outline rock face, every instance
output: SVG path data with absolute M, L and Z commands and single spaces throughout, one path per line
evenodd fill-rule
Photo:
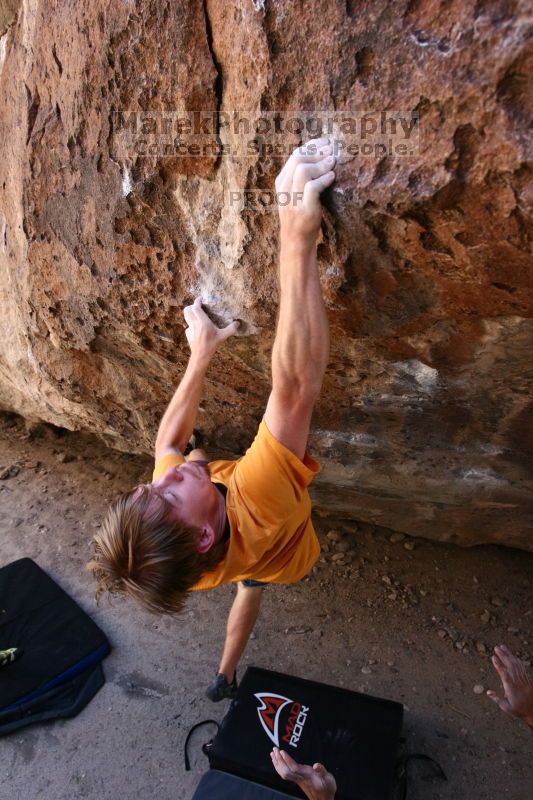
M 228 148 L 242 140 L 217 112 L 257 118 L 325 110 L 332 114 L 397 112 L 417 122 L 417 150 L 395 156 L 377 149 L 369 156 L 340 152 L 336 184 L 327 194 L 319 261 L 332 332 L 331 362 L 313 424 L 311 448 L 324 467 L 313 488 L 317 505 L 350 518 L 372 521 L 412 534 L 464 544 L 497 542 L 533 550 L 533 406 L 530 387 L 533 358 L 533 298 L 528 236 L 532 195 L 527 147 L 532 105 L 528 5 L 524 0 L 372 2 L 318 2 L 308 7 L 265 0 L 100 4 L 9 0 L 0 9 L 0 139 L 4 156 L 0 164 L 0 405 L 32 419 L 93 431 L 122 451 L 151 452 L 161 416 L 188 358 L 180 309 L 199 293 L 216 322 L 242 319 L 241 334 L 226 345 L 212 365 L 198 421 L 216 455 L 240 455 L 251 440 L 269 394 L 269 358 L 277 310 L 277 218 L 272 203 L 232 203 L 230 191 L 271 191 L 283 159 L 260 153 L 223 157 L 212 151 L 191 156 L 175 150 L 155 154 L 147 146 L 164 140 L 147 122 L 197 110 L 217 120 L 210 138 Z M 180 140 L 188 149 L 210 132 L 185 130 Z M 292 149 L 300 143 L 299 134 L 286 132 L 278 138 Z M 134 113 L 141 131 L 130 137 Z

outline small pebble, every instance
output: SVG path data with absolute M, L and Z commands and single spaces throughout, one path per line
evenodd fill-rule
M 349 534 L 350 535 L 357 532 L 358 530 L 358 525 L 355 523 L 351 523 L 348 525 L 342 525 L 342 530 L 345 534 Z
M 480 617 L 482 622 L 486 624 L 489 623 L 491 616 L 489 611 L 488 610 L 484 610 Z
M 402 533 L 394 533 L 389 537 L 389 541 L 392 543 L 397 543 L 402 541 L 405 539 L 405 535 Z
M 12 465 L 6 467 L 0 471 L 0 480 L 5 480 L 18 475 L 20 471 L 20 467 L 17 465 Z
M 492 605 L 496 606 L 497 607 L 502 607 L 505 605 L 505 601 L 500 598 L 496 597 L 492 597 L 491 600 Z
M 404 543 L 404 548 L 409 551 L 413 551 L 415 548 L 415 543 L 412 541 L 408 541 Z
M 441 639 L 442 639 L 446 638 L 447 634 L 447 632 L 443 629 L 441 629 L 437 631 L 438 635 Z
M 476 684 L 473 688 L 474 693 L 478 695 L 480 695 L 484 693 L 485 691 L 484 686 L 480 684 Z
M 337 531 L 331 530 L 326 534 L 326 537 L 331 541 L 339 541 L 341 538 L 340 534 Z
M 366 675 L 369 674 L 373 673 L 372 672 L 371 668 L 368 666 L 364 666 L 361 668 L 361 672 Z
M 336 547 L 337 551 L 341 553 L 346 553 L 349 549 L 350 551 L 350 543 L 347 541 L 339 541 L 336 545 Z

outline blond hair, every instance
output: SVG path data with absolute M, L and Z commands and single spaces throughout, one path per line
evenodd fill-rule
M 96 597 L 97 605 L 102 594 L 106 591 L 112 594 L 126 593 L 132 596 L 150 611 L 171 614 L 180 612 L 183 608 L 187 594 L 205 572 L 212 570 L 223 558 L 227 545 L 221 539 L 207 553 L 201 554 L 196 550 L 200 529 L 183 522 L 177 522 L 169 519 L 170 504 L 163 497 L 155 509 L 149 512 L 150 492 L 143 485 L 138 495 L 138 487 L 122 495 L 110 507 L 100 530 L 93 538 L 93 556 L 87 567 L 97 580 Z

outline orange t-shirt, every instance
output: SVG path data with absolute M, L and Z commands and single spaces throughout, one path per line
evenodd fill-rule
M 193 590 L 209 589 L 224 583 L 250 579 L 267 582 L 289 583 L 298 581 L 308 573 L 318 558 L 320 546 L 311 521 L 311 502 L 307 487 L 320 469 L 318 464 L 307 452 L 302 461 L 272 435 L 262 419 L 254 442 L 242 457 L 234 461 L 218 460 L 207 463 L 207 468 L 213 481 L 224 484 L 227 488 L 226 509 L 230 527 L 230 538 L 225 558 L 211 571 L 204 574 Z M 183 456 L 169 453 L 157 462 L 153 475 L 154 481 L 169 468 L 184 462 Z

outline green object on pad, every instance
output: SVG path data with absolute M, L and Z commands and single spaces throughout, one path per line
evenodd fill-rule
M 5 666 L 15 661 L 21 654 L 21 649 L 15 647 L 2 650 L 0 650 L 0 667 Z

